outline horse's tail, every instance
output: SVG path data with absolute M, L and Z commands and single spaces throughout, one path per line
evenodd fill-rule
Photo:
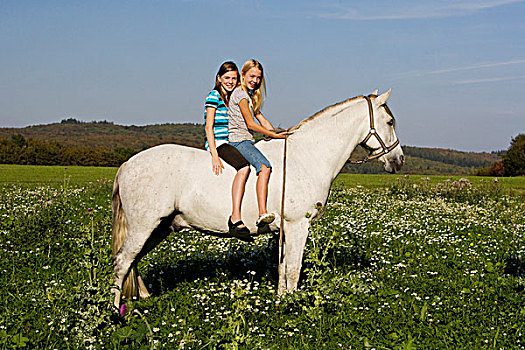
M 126 164 L 126 162 L 120 166 L 114 182 L 112 196 L 112 251 L 114 260 L 119 251 L 127 235 L 127 228 L 126 217 L 122 207 L 119 188 L 119 177 Z M 139 275 L 136 262 L 133 262 L 121 286 L 123 296 L 127 298 L 141 297 L 144 298 L 150 296 L 145 285 Z

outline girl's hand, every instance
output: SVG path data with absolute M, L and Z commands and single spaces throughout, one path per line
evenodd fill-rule
M 218 156 L 212 156 L 212 172 L 216 175 L 222 174 L 222 169 L 224 169 L 222 162 Z
M 275 134 L 270 137 L 278 139 L 283 139 L 287 137 L 287 136 L 291 134 L 289 131 L 283 131 L 278 133 L 274 132 L 272 133 Z

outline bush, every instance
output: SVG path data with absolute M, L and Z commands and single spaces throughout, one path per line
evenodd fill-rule
M 521 176 L 525 175 L 525 134 L 521 134 L 516 137 L 512 139 L 511 144 L 507 152 L 503 157 L 503 161 L 505 170 L 505 176 Z
M 505 169 L 503 161 L 498 161 L 500 162 L 493 163 L 491 167 L 485 168 L 481 168 L 476 172 L 476 176 L 492 176 L 501 177 L 505 175 Z

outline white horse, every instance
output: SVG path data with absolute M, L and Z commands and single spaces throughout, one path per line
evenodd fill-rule
M 138 153 L 121 166 L 114 182 L 112 203 L 113 211 L 113 240 L 115 296 L 115 307 L 120 307 L 121 290 L 126 298 L 150 296 L 137 271 L 137 262 L 172 231 L 188 228 L 210 233 L 228 234 L 227 218 L 231 210 L 231 184 L 236 171 L 227 165 L 222 175 L 215 176 L 210 169 L 210 154 L 203 150 L 166 143 Z M 370 150 L 371 157 L 383 161 L 386 172 L 394 172 L 400 168 L 405 160 L 394 130 L 394 118 L 386 105 L 391 90 L 379 96 L 373 95 L 355 97 L 329 107 L 304 120 L 292 129 L 287 141 L 286 184 L 284 208 L 284 244 L 278 269 L 279 277 L 278 289 L 281 293 L 296 289 L 299 278 L 304 248 L 310 223 L 324 212 L 317 203 L 326 204 L 331 185 L 354 149 L 360 143 Z M 284 139 L 275 139 L 268 141 L 259 141 L 256 146 L 266 155 L 272 165 L 272 171 L 267 202 L 268 210 L 276 214 L 276 220 L 268 227 L 272 231 L 279 230 L 283 172 L 283 153 Z M 252 172 L 248 180 L 242 208 L 243 220 L 252 233 L 257 232 L 256 221 L 258 215 L 255 188 L 256 175 Z

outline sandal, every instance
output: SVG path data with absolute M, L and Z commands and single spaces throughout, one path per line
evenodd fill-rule
M 251 237 L 249 229 L 245 226 L 243 227 L 238 227 L 245 224 L 241 220 L 235 223 L 232 223 L 231 218 L 231 216 L 228 220 L 229 233 L 230 235 L 239 239 L 245 242 L 254 242 L 254 241 L 253 237 Z
M 256 225 L 260 227 L 261 226 L 268 225 L 274 221 L 275 219 L 275 214 L 271 213 L 266 213 L 262 215 L 261 215 L 256 222 Z

